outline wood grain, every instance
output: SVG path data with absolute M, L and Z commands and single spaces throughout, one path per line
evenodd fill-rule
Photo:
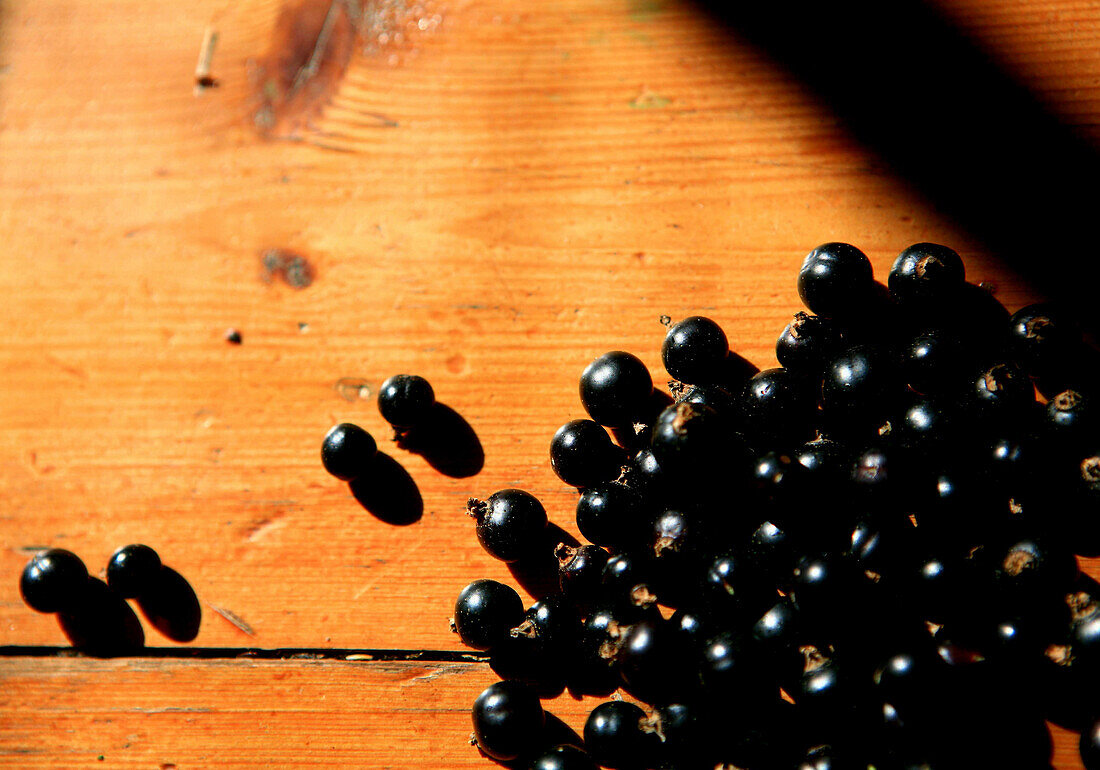
M 0 491 L 0 645 L 64 644 L 55 620 L 26 610 L 16 580 L 30 552 L 47 544 L 76 550 L 96 573 L 120 544 L 146 541 L 191 582 L 204 606 L 198 645 L 458 648 L 446 622 L 456 592 L 473 577 L 514 578 L 477 547 L 462 508 L 467 497 L 519 485 L 542 498 L 555 522 L 571 533 L 575 494 L 554 478 L 547 461 L 548 440 L 559 424 L 582 415 L 575 384 L 586 362 L 610 348 L 636 351 L 661 383 L 659 316 L 705 312 L 724 323 L 736 349 L 763 367 L 774 363 L 773 340 L 798 304 L 793 277 L 803 255 L 818 242 L 846 239 L 866 249 L 881 277 L 900 248 L 925 239 L 951 244 L 965 256 L 971 281 L 993 280 L 1011 310 L 1037 296 L 844 132 L 826 106 L 774 68 L 762 53 L 712 27 L 687 3 L 670 0 L 562 0 L 537 7 L 498 0 L 370 4 L 361 45 L 323 107 L 279 140 L 258 130 L 263 62 L 270 54 L 283 4 L 274 0 L 149 3 L 142 0 L 8 0 L 0 4 L 0 292 Z M 477 667 L 401 688 L 410 669 L 325 665 L 5 660 L 0 760 L 13 766 L 68 767 L 106 755 L 107 766 L 311 764 L 485 766 L 460 744 L 469 700 L 489 674 Z M 373 517 L 319 467 L 319 439 L 334 422 L 348 420 L 387 436 L 371 398 L 383 378 L 400 371 L 420 372 L 476 430 L 487 455 L 482 473 L 466 480 L 440 476 L 420 457 L 382 445 L 413 476 L 423 499 L 423 517 L 401 528 Z M 1099 13 L 1092 2 L 969 0 L 938 5 L 1073 123 L 1087 129 L 1097 123 Z M 300 289 L 264 269 L 263 254 L 281 248 L 307 259 L 313 283 Z M 218 87 L 194 90 L 195 62 L 208 27 L 219 32 L 211 70 Z M 439 705 L 440 736 L 421 718 L 393 720 L 423 696 Z M 200 703 L 221 715 L 128 711 Z M 1058 768 L 1074 767 L 1068 734 L 1059 736 Z M 393 737 L 397 753 L 370 738 L 376 728 Z M 235 703 L 244 692 L 259 699 L 258 713 Z M 229 327 L 240 329 L 243 345 L 223 341 Z M 308 694 L 309 709 L 293 704 L 295 687 Z M 121 748 L 136 731 L 144 748 Z M 272 732 L 255 731 L 259 712 Z
M 0 695 L 0 765 L 68 768 L 323 767 L 423 768 L 427 757 L 435 767 L 483 767 L 491 766 L 468 742 L 471 728 L 470 701 L 495 678 L 486 666 L 469 664 L 347 663 L 196 663 L 129 661 L 102 662 L 78 660 L 23 661 L 3 668 L 4 695 Z M 583 703 L 563 701 L 551 709 L 561 718 L 583 725 Z M 43 722 L 52 725 L 49 737 L 40 733 Z
M 433 767 L 466 768 L 497 767 L 469 744 L 472 700 L 496 679 L 486 664 L 350 663 L 296 661 L 256 662 L 105 660 L 59 659 L 6 661 L 0 674 L 0 766 L 48 768 L 130 768 L 262 767 L 281 768 L 336 767 L 423 768 L 427 762 Z M 583 732 L 584 719 L 600 699 L 562 696 L 542 704 L 547 711 L 577 733 Z M 1061 769 L 1081 768 L 1071 734 L 1054 727 L 1055 745 L 1054 766 Z

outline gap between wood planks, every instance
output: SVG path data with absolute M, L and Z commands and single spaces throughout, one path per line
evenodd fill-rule
M 380 661 L 441 662 L 489 662 L 488 654 L 470 652 L 435 650 L 367 649 L 345 648 L 298 648 L 198 647 L 163 648 L 155 647 L 121 657 L 148 659 L 200 659 L 307 660 Z M 11 645 L 0 647 L 0 658 L 21 657 L 87 657 L 72 647 Z

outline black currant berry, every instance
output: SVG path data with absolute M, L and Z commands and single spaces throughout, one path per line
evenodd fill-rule
M 762 650 L 756 647 L 748 637 L 733 631 L 723 631 L 710 639 L 702 650 L 698 666 L 700 681 L 704 691 L 712 696 L 722 697 L 729 693 L 741 693 L 741 698 L 757 698 L 765 693 L 767 685 L 766 668 L 761 665 Z
M 660 742 L 659 755 L 662 761 L 657 766 L 672 769 L 702 767 L 713 768 L 716 763 L 699 756 L 712 739 L 708 734 L 704 707 L 689 703 L 664 703 L 655 707 L 643 722 L 642 729 L 657 736 Z
M 861 502 L 889 516 L 896 516 L 901 512 L 919 488 L 923 467 L 916 462 L 912 452 L 895 443 L 882 442 L 871 446 L 859 455 L 853 464 L 851 479 L 853 492 Z
M 623 484 L 615 482 L 606 482 L 583 490 L 576 507 L 576 523 L 581 534 L 592 543 L 607 547 L 620 548 L 637 544 L 644 539 L 647 525 L 645 504 L 641 495 Z
M 761 651 L 777 662 L 789 656 L 796 650 L 802 630 L 800 626 L 798 608 L 790 597 L 783 597 L 759 617 L 752 627 L 751 633 L 754 641 Z
M 561 542 L 554 551 L 559 564 L 559 585 L 563 595 L 579 607 L 593 603 L 598 598 L 601 585 L 602 572 L 609 559 L 608 552 L 596 545 L 571 546 Z
M 624 552 L 610 557 L 603 569 L 601 577 L 601 595 L 604 601 L 614 608 L 632 607 L 636 606 L 633 596 L 635 589 L 641 586 L 649 586 L 654 580 L 653 560 L 638 554 Z
M 793 453 L 794 458 L 808 471 L 802 478 L 810 490 L 809 494 L 828 497 L 841 493 L 841 489 L 846 486 L 849 480 L 852 461 L 851 451 L 845 444 L 819 437 L 800 445 Z
M 580 379 L 580 396 L 583 406 L 594 421 L 606 427 L 625 428 L 644 419 L 653 389 L 652 378 L 644 363 L 634 355 L 623 351 L 613 351 L 599 356 L 584 369 Z
M 1006 353 L 1010 314 L 991 292 L 982 286 L 964 282 L 954 294 L 950 302 L 932 303 L 921 308 L 923 316 L 920 320 L 923 327 L 940 329 L 944 333 L 958 339 L 968 356 L 988 360 L 1011 357 Z
M 576 682 L 588 694 L 607 694 L 615 690 L 621 683 L 615 664 L 616 658 L 624 630 L 629 626 L 627 615 L 630 611 L 611 608 L 604 608 L 591 611 L 585 619 L 577 641 L 575 666 L 572 672 Z
M 608 701 L 595 707 L 586 720 L 583 732 L 585 746 L 594 760 L 604 767 L 615 768 L 631 768 L 644 766 L 648 754 L 655 746 L 654 736 L 643 731 L 642 724 L 646 714 L 638 705 L 625 701 Z
M 714 614 L 703 610 L 695 610 L 680 608 L 675 611 L 669 619 L 673 632 L 679 636 L 681 643 L 696 651 L 700 650 L 706 643 L 718 630 L 717 626 L 720 621 Z
M 855 346 L 847 350 L 829 362 L 826 368 L 822 389 L 822 405 L 827 418 L 854 421 L 866 424 L 875 424 L 880 422 L 890 403 L 903 389 L 896 362 L 887 349 L 868 346 Z
M 493 493 L 485 502 L 472 497 L 467 504 L 467 513 L 476 519 L 476 534 L 483 548 L 493 557 L 505 562 L 514 562 L 537 551 L 543 541 L 548 521 L 544 507 L 534 496 L 525 491 L 517 489 L 506 489 Z
M 377 446 L 373 437 L 359 426 L 349 423 L 342 423 L 333 427 L 325 436 L 322 445 L 322 462 L 325 469 L 334 476 L 342 480 L 351 481 L 362 475 L 377 452 Z
M 899 254 L 892 266 L 888 279 L 888 287 L 893 298 L 900 303 L 913 305 L 940 302 L 950 302 L 953 295 L 960 290 L 965 281 L 965 270 L 962 260 L 956 252 L 947 247 L 930 243 L 920 243 L 908 247 Z
M 988 421 L 1005 424 L 1011 421 L 1022 421 L 1027 418 L 1025 412 L 1035 401 L 1034 388 L 1029 378 L 1018 366 L 1010 362 L 998 362 L 985 367 L 969 380 L 969 404 L 964 405 L 974 408 L 976 415 Z
M 741 397 L 741 422 L 750 441 L 761 440 L 780 444 L 804 440 L 813 436 L 814 430 L 813 420 L 816 412 L 816 391 L 791 371 L 783 368 L 764 369 L 751 378 Z
M 808 254 L 801 266 L 797 283 L 799 296 L 807 308 L 817 315 L 833 318 L 849 316 L 866 305 L 874 290 L 873 268 L 865 254 L 853 246 L 841 243 L 827 243 L 816 248 Z
M 752 467 L 751 479 L 762 505 L 761 516 L 784 529 L 798 530 L 809 510 L 810 490 L 807 478 L 811 472 L 787 452 L 771 451 L 757 457 Z
M 492 758 L 503 761 L 514 760 L 536 745 L 544 724 L 545 715 L 538 697 L 530 687 L 517 681 L 502 681 L 488 687 L 476 699 L 472 711 L 475 741 L 479 749 Z
M 670 376 L 682 382 L 698 385 L 712 384 L 720 381 L 724 362 L 729 351 L 728 339 L 720 326 L 711 319 L 699 315 L 683 319 L 670 328 L 662 345 L 662 357 L 665 368 Z
M 108 563 L 106 575 L 108 586 L 125 599 L 137 599 L 152 586 L 162 566 L 159 555 L 151 547 L 140 544 L 132 544 L 119 549 L 112 555 Z
M 509 631 L 523 620 L 524 610 L 522 601 L 518 593 L 511 587 L 491 579 L 481 579 L 468 584 L 460 593 L 455 604 L 452 626 L 464 645 L 479 650 L 489 650 L 504 642 L 509 637 Z
M 1095 404 L 1089 395 L 1073 389 L 1063 391 L 1052 398 L 1046 406 L 1045 420 L 1043 425 L 1047 434 L 1065 449 L 1075 449 L 1095 439 L 1100 433 L 1100 420 Z
M 795 544 L 791 535 L 771 522 L 765 521 L 750 536 L 746 554 L 751 560 L 756 570 L 776 584 L 789 578 L 796 559 Z
M 949 441 L 957 441 L 958 437 L 966 434 L 963 428 L 965 416 L 952 401 L 942 398 L 936 399 L 913 394 L 905 394 L 889 419 L 891 427 L 891 439 L 920 455 L 945 454 L 945 447 Z
M 537 756 L 529 766 L 529 770 L 598 770 L 598 766 L 588 753 L 576 746 L 565 744 L 561 744 L 548 749 Z
M 822 737 L 835 735 L 849 725 L 860 702 L 862 687 L 850 666 L 845 665 L 833 651 L 811 645 L 804 645 L 799 649 L 803 656 L 803 670 L 793 696 L 800 712 L 807 721 L 810 733 Z
M 815 316 L 799 311 L 783 330 L 776 343 L 776 356 L 782 367 L 801 377 L 820 377 L 826 363 L 838 353 L 842 343 L 840 331 L 832 319 Z
M 718 385 L 694 385 L 675 400 L 678 402 L 683 401 L 708 407 L 712 409 L 717 413 L 724 416 L 732 416 L 739 405 L 733 394 Z
M 550 453 L 551 466 L 559 478 L 567 484 L 580 488 L 588 487 L 617 478 L 625 458 L 623 451 L 614 445 L 607 433 L 600 425 L 590 420 L 574 420 L 562 426 L 555 434 L 551 442 Z
M 395 428 L 400 430 L 414 427 L 428 418 L 435 403 L 435 395 L 431 385 L 425 378 L 416 375 L 398 374 L 386 379 L 380 387 L 378 398 L 378 408 L 383 418 Z
M 625 630 L 616 658 L 620 674 L 630 692 L 650 703 L 677 698 L 690 694 L 694 659 L 690 648 L 683 639 L 666 620 L 657 618 L 637 622 Z
M 702 585 L 704 593 L 703 598 L 707 605 L 728 618 L 755 618 L 778 598 L 775 589 L 764 580 L 754 567 L 748 554 L 736 553 L 731 549 L 711 560 L 704 573 Z
M 652 524 L 649 556 L 652 560 L 656 590 L 663 598 L 666 593 L 675 594 L 689 587 L 691 569 L 711 545 L 713 541 L 713 531 L 699 511 L 667 509 L 658 516 Z
M 831 636 L 844 632 L 848 623 L 848 618 L 859 611 L 870 581 L 855 563 L 836 555 L 826 554 L 816 554 L 800 558 L 793 571 L 790 587 L 791 595 L 806 626 Z
M 1051 304 L 1040 303 L 1026 306 L 1011 316 L 1009 327 L 1009 345 L 1014 357 L 1035 376 L 1041 376 L 1061 367 L 1063 363 L 1077 348 L 1081 341 L 1081 331 L 1079 326 L 1069 314 Z
M 64 549 L 49 549 L 35 555 L 24 568 L 20 582 L 20 588 L 24 601 L 34 610 L 45 613 L 63 612 L 79 604 L 83 587 L 88 579 L 87 569 L 78 556 Z
M 523 620 L 509 632 L 511 637 L 533 653 L 541 664 L 554 666 L 562 664 L 569 659 L 580 635 L 581 621 L 574 605 L 559 595 L 547 597 L 535 603 L 525 611 Z
M 967 356 L 957 337 L 939 330 L 929 330 L 916 334 L 904 343 L 900 350 L 900 378 L 918 393 L 929 395 L 943 394 L 957 388 L 967 361 Z
M 652 432 L 651 450 L 660 467 L 681 481 L 680 490 L 687 492 L 707 491 L 718 482 L 729 483 L 729 474 L 736 471 L 747 450 L 743 440 L 729 430 L 728 422 L 711 408 L 682 401 L 662 411 Z
M 638 451 L 631 459 L 625 469 L 627 473 L 624 479 L 624 484 L 650 500 L 661 499 L 667 490 L 668 480 L 663 470 L 658 463 L 651 449 L 647 447 Z
M 1019 604 L 1049 601 L 1069 591 L 1078 573 L 1078 564 L 1073 554 L 1060 544 L 1039 538 L 1026 538 L 1012 543 L 998 554 L 998 560 L 994 567 L 997 584 L 1013 601 Z

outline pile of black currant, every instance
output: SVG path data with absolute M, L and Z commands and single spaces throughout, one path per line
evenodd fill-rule
M 903 250 L 882 286 L 861 250 L 830 242 L 807 255 L 798 277 L 798 292 L 808 311 L 797 313 L 777 339 L 778 368 L 758 371 L 730 350 L 725 332 L 711 319 L 691 316 L 669 327 L 662 349 L 664 367 L 676 380 L 662 399 L 640 359 L 619 350 L 599 357 L 581 374 L 580 398 L 591 419 L 568 422 L 552 437 L 550 461 L 561 480 L 580 489 L 576 525 L 590 544 L 557 546 L 561 588 L 525 610 L 515 589 L 491 580 L 475 580 L 458 595 L 452 625 L 465 645 L 488 652 L 502 681 L 483 691 L 473 706 L 474 741 L 484 754 L 512 766 L 549 770 L 573 768 L 737 768 L 777 770 L 964 768 L 1049 769 L 1052 747 L 1047 720 L 1080 731 L 1084 766 L 1100 767 L 1100 585 L 1079 571 L 1076 555 L 1100 554 L 1100 442 L 1096 355 L 1071 317 L 1048 305 L 1030 305 L 1012 315 L 983 287 L 967 283 L 958 253 L 926 242 Z M 520 564 L 546 558 L 547 512 L 531 494 L 510 488 L 469 504 L 479 541 L 493 557 Z M 573 693 L 608 697 L 621 687 L 631 700 L 615 697 L 593 708 L 583 729 L 583 745 L 554 737 L 540 702 L 567 687 Z

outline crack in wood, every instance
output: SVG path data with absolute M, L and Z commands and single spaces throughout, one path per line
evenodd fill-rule
M 229 647 L 171 647 L 165 648 L 146 648 L 125 657 L 144 659 L 213 660 L 226 659 L 279 660 L 330 660 L 353 661 L 459 663 L 467 662 L 476 663 L 490 661 L 487 654 L 460 651 L 438 650 L 331 648 L 290 647 L 284 648 Z M 9 645 L 0 647 L 0 658 L 29 657 L 88 657 L 71 647 Z

